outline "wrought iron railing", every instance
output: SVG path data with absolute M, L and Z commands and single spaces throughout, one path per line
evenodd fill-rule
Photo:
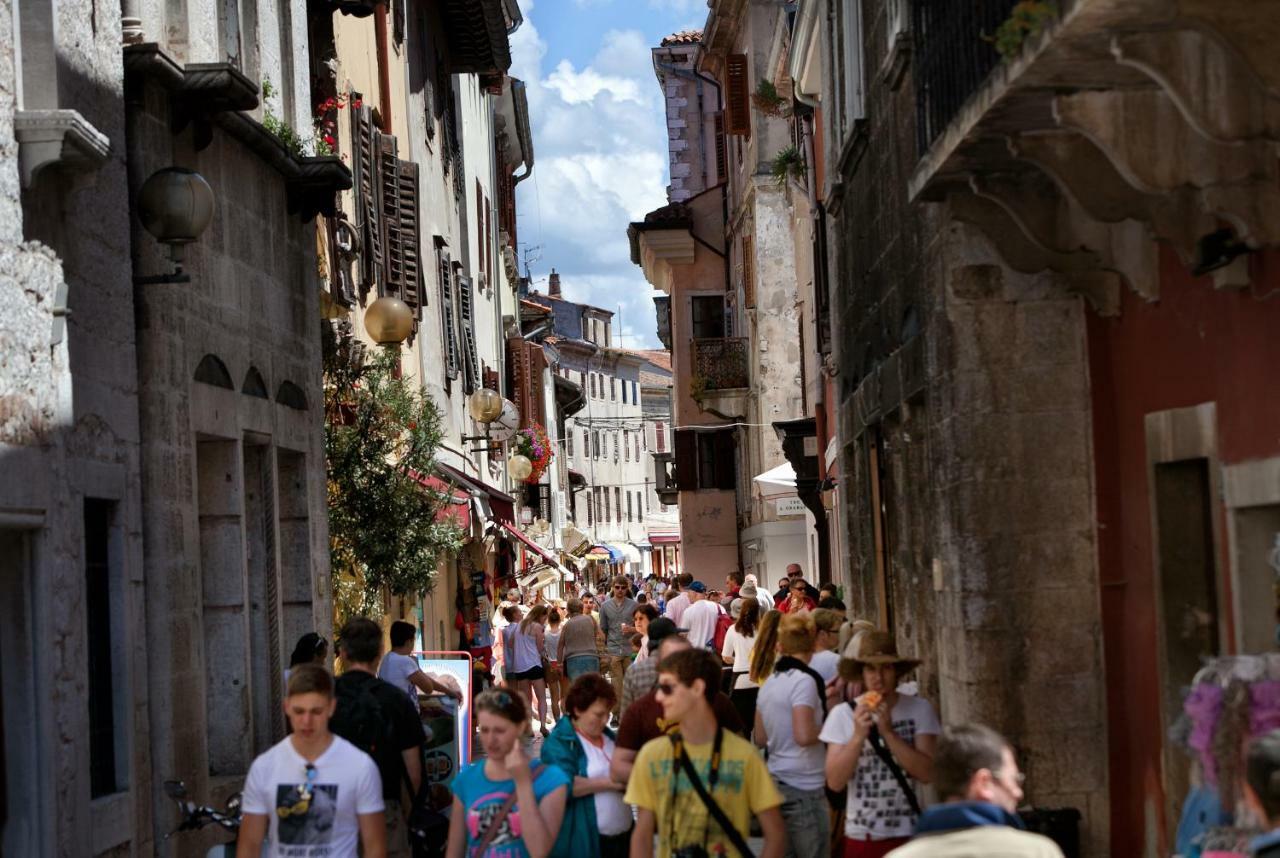
M 749 387 L 749 340 L 745 338 L 708 338 L 693 340 L 693 384 L 707 391 Z
M 1008 18 L 1016 0 L 912 0 L 913 73 L 916 91 L 918 152 L 921 156 L 944 131 L 968 99 L 982 84 L 1001 61 L 992 39 L 1000 25 Z

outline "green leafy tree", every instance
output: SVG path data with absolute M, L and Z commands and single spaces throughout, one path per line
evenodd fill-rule
M 457 554 L 464 534 L 451 518 L 437 516 L 449 499 L 425 487 L 419 478 L 435 474 L 434 459 L 443 437 L 442 412 L 413 379 L 400 376 L 398 350 L 385 348 L 370 354 L 346 326 L 326 345 L 324 375 L 330 552 L 336 620 L 339 625 L 353 615 L 380 616 L 385 597 L 428 593 L 435 584 L 437 563 L 442 556 Z

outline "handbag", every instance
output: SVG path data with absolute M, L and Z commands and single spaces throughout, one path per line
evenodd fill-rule
M 707 791 L 684 749 L 679 734 L 670 734 L 673 747 L 673 752 L 677 757 L 677 763 L 681 766 L 699 798 L 717 824 L 727 836 L 742 858 L 756 858 L 745 840 L 724 812 Z M 713 757 L 718 757 L 723 735 L 723 728 L 717 727 Z M 718 769 L 713 765 L 712 774 L 712 786 L 713 790 Z M 675 777 L 673 772 L 673 795 Z

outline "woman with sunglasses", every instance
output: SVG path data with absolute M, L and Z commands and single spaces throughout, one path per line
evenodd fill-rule
M 565 714 L 542 745 L 541 758 L 545 764 L 559 767 L 572 778 L 572 789 L 558 839 L 551 853 L 552 858 L 623 858 L 628 855 L 630 834 L 633 822 L 631 811 L 620 796 L 626 785 L 611 780 L 610 766 L 615 750 L 615 735 L 606 726 L 617 697 L 611 683 L 598 673 L 584 675 L 575 680 L 565 699 Z
M 546 858 L 557 840 L 571 780 L 559 767 L 530 762 L 520 741 L 529 723 L 529 709 L 523 698 L 505 689 L 494 689 L 480 694 L 475 700 L 479 738 L 486 758 L 466 766 L 450 784 L 453 800 L 446 854 L 450 858 Z

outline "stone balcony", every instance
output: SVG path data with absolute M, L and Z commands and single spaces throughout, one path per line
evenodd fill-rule
M 1280 245 L 1280 173 L 1274 148 L 1280 137 L 1280 16 L 1264 13 L 1256 0 L 1066 0 L 1044 29 L 1002 60 L 989 42 L 992 16 L 1006 14 L 1011 3 L 982 0 L 968 13 L 943 0 L 913 2 L 914 63 L 920 160 L 909 184 L 912 198 L 947 203 L 952 218 L 981 228 L 1011 268 L 1028 273 L 1052 272 L 1068 289 L 1084 294 L 1099 314 L 1118 312 L 1120 288 L 1128 287 L 1150 301 L 1159 298 L 1155 238 L 1168 242 L 1192 270 L 1213 274 L 1218 287 L 1239 285 L 1241 266 L 1231 258 L 1247 250 Z

